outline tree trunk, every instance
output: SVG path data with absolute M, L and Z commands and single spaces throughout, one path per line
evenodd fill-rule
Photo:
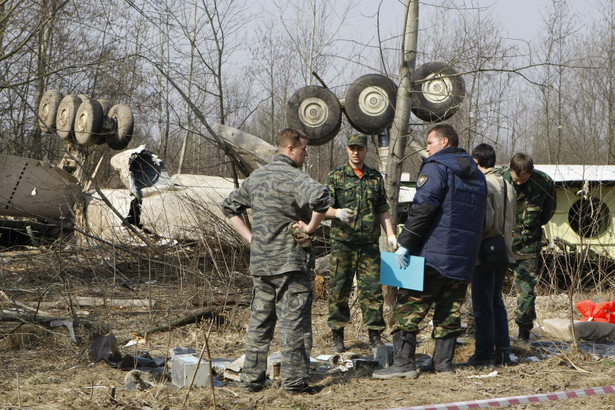
M 386 189 L 389 202 L 392 221 L 395 227 L 397 223 L 397 213 L 402 163 L 405 153 L 405 149 L 408 138 L 409 121 L 411 106 L 410 94 L 411 84 L 411 76 L 415 69 L 418 34 L 419 0 L 406 0 L 405 7 L 405 24 L 402 48 L 403 56 L 399 74 L 399 83 L 394 121 L 390 133 L 390 141 L 386 172 Z M 395 297 L 394 288 L 383 286 L 385 302 L 385 310 L 390 310 L 394 303 Z M 412 141 L 413 147 L 417 145 L 417 150 L 422 150 L 418 143 Z
M 47 73 L 49 72 L 48 66 L 51 49 L 51 45 L 53 26 L 55 22 L 55 18 L 57 6 L 57 0 L 44 0 L 41 4 L 41 10 L 40 15 L 41 21 L 44 21 L 38 36 L 38 44 L 36 68 L 37 75 L 35 95 L 36 107 L 38 107 L 46 88 L 48 77 Z M 32 157 L 42 159 L 44 154 L 41 144 L 41 130 L 38 124 L 38 118 L 35 117 L 31 137 L 31 152 Z

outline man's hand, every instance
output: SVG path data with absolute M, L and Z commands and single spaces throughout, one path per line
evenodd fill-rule
M 336 211 L 336 217 L 341 221 L 347 224 L 349 224 L 353 222 L 355 218 L 355 214 L 353 210 L 348 208 L 341 208 Z
M 408 266 L 408 262 L 409 250 L 406 248 L 402 246 L 401 245 L 395 253 L 397 262 L 399 267 L 401 268 L 405 268 Z
M 400 246 L 399 245 L 394 234 L 393 235 L 389 235 L 387 238 L 389 244 L 391 248 L 395 250 L 396 249 Z
M 311 233 L 312 232 L 308 232 L 308 224 L 307 224 L 303 221 L 299 220 L 301 221 L 298 221 L 291 226 L 291 228 L 295 229 L 296 228 L 300 229 L 303 232 L 307 234 Z
M 298 228 L 303 232 L 307 234 L 313 233 L 319 226 L 322 221 L 325 217 L 325 213 L 320 213 L 312 210 L 312 215 L 309 224 L 306 224 L 304 221 L 300 220 L 295 223 L 290 227 L 293 229 Z

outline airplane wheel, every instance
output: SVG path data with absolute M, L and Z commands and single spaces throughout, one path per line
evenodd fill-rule
M 311 85 L 297 90 L 290 98 L 288 102 L 287 121 L 289 126 L 303 131 L 308 137 L 308 145 L 321 145 L 329 141 L 335 137 L 341 126 L 341 106 L 339 101 L 335 94 L 328 89 L 317 85 Z
M 38 111 L 39 121 L 39 125 L 42 131 L 42 132 L 53 133 L 56 129 L 56 117 L 59 106 L 64 97 L 63 94 L 56 90 L 47 90 L 43 95 L 40 102 Z
M 73 134 L 73 130 L 77 111 L 81 103 L 80 97 L 73 95 L 66 95 L 60 103 L 56 116 L 56 124 L 57 134 L 62 138 L 66 140 L 70 139 Z
M 397 89 L 396 85 L 392 80 L 385 76 L 377 74 L 369 74 L 361 77 L 354 81 L 349 87 L 345 97 L 345 110 L 349 123 L 357 130 L 362 133 L 369 134 L 377 134 L 390 127 L 394 121 Z
M 455 114 L 463 100 L 465 95 L 465 85 L 462 76 L 453 68 L 448 63 L 440 62 L 431 62 L 423 65 L 416 70 L 413 75 L 412 88 L 412 111 L 416 117 L 427 122 L 438 122 L 443 121 Z
M 74 128 L 75 128 L 75 137 L 78 143 L 85 147 L 98 144 L 100 140 L 104 140 L 104 138 L 101 134 L 103 121 L 103 109 L 101 105 L 98 101 L 88 99 L 81 103 L 78 110 L 77 110 Z
M 116 150 L 123 150 L 128 144 L 132 138 L 134 123 L 134 119 L 132 111 L 128 105 L 118 104 L 110 108 L 108 115 L 109 118 L 115 120 L 117 126 L 115 132 L 106 134 L 106 141 L 109 147 Z

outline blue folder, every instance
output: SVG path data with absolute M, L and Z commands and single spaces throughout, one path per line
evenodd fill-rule
M 423 291 L 424 279 L 424 258 L 419 256 L 409 256 L 409 262 L 407 268 L 400 268 L 397 263 L 395 253 L 391 252 L 381 252 L 381 260 L 380 283 L 385 285 L 419 291 Z

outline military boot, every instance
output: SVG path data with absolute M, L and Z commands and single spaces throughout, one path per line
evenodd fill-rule
M 332 329 L 333 339 L 333 343 L 331 348 L 330 351 L 336 353 L 341 353 L 345 351 L 344 340 L 344 328 L 339 328 L 341 329 Z
M 518 339 L 519 341 L 524 342 L 529 342 L 530 336 L 530 332 L 531 328 L 530 327 L 520 326 L 519 328 Z
M 398 330 L 393 335 L 394 361 L 392 366 L 384 369 L 373 371 L 373 377 L 379 379 L 389 379 L 397 377 L 416 378 L 419 376 L 415 362 L 416 334 Z
M 454 371 L 453 359 L 455 351 L 456 336 L 447 336 L 449 337 L 435 339 L 435 344 L 433 356 L 433 360 L 434 370 L 438 373 L 449 372 Z
M 383 347 L 385 346 L 381 339 L 381 335 L 379 330 L 370 329 L 369 331 L 368 329 L 369 341 L 369 347 L 373 349 L 374 348 Z

